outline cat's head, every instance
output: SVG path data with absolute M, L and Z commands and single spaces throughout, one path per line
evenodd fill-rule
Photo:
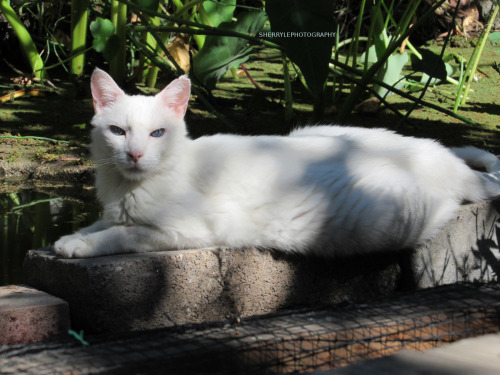
M 96 68 L 91 77 L 91 88 L 94 104 L 95 114 L 92 120 L 93 125 L 91 150 L 96 166 L 115 168 L 126 178 L 132 180 L 141 180 L 159 171 L 165 159 L 171 156 L 180 141 L 186 137 L 184 118 L 190 95 L 190 81 L 185 75 L 173 81 L 156 96 L 130 96 L 125 94 L 107 73 Z

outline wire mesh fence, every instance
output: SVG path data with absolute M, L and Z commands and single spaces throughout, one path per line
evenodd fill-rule
M 366 359 L 388 355 L 403 349 L 422 351 L 464 338 L 500 331 L 500 289 L 497 283 L 484 285 L 458 285 L 439 287 L 400 295 L 393 298 L 336 308 L 290 311 L 275 315 L 200 326 L 184 326 L 145 332 L 89 337 L 89 347 L 73 341 L 5 347 L 0 348 L 0 373 L 73 374 L 155 374 L 159 373 L 212 374 L 303 373 L 344 366 Z

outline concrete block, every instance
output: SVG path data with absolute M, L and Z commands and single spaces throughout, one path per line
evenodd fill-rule
M 456 217 L 434 238 L 426 244 L 416 249 L 411 257 L 409 270 L 405 270 L 406 276 L 412 278 L 412 284 L 418 288 L 423 288 L 466 281 L 473 282 L 485 282 L 496 281 L 500 272 L 500 254 L 499 250 L 500 234 L 500 199 L 463 206 L 457 213 Z
M 48 249 L 28 252 L 24 266 L 25 280 L 28 284 L 67 300 L 71 307 L 71 319 L 73 326 L 89 332 L 142 330 L 190 323 L 199 323 L 271 313 L 290 307 L 308 305 L 338 304 L 353 301 L 365 300 L 371 297 L 390 294 L 396 287 L 399 274 L 397 260 L 394 256 L 329 260 L 286 255 L 250 248 L 241 250 L 217 249 L 183 250 L 112 256 L 89 259 L 63 259 L 56 256 Z
M 69 319 L 69 306 L 65 301 L 27 286 L 12 285 L 10 286 L 0 287 L 0 346 L 5 345 L 24 344 L 50 340 L 66 334 L 70 326 Z
M 500 200 L 464 206 L 440 234 L 426 245 L 414 250 L 386 252 L 331 259 L 292 255 L 257 249 L 204 249 L 132 254 L 85 259 L 61 259 L 48 248 L 28 252 L 24 265 L 25 283 L 68 301 L 71 307 L 71 319 L 74 327 L 89 332 L 129 331 L 172 326 L 190 323 L 199 323 L 271 313 L 296 306 L 317 306 L 358 302 L 393 293 L 399 288 L 415 289 L 464 281 L 491 281 L 495 279 L 499 266 L 498 248 Z

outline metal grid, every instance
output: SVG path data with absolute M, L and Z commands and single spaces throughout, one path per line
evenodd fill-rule
M 328 308 L 290 312 L 264 317 L 245 319 L 231 323 L 221 323 L 205 326 L 187 326 L 136 333 L 90 337 L 90 346 L 85 346 L 73 341 L 69 341 L 0 348 L 0 373 L 73 374 L 163 374 L 211 374 L 304 373 L 348 365 L 363 359 L 383 356 L 405 349 L 422 351 L 464 338 L 500 331 L 500 289 L 497 284 L 482 285 L 459 285 L 440 287 L 401 295 L 397 297 L 359 305 L 352 305 L 340 309 Z

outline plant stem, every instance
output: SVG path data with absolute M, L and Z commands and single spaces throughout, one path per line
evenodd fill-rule
M 126 34 L 127 12 L 127 5 L 122 2 L 115 0 L 111 0 L 111 20 L 115 28 L 115 34 L 119 37 L 120 41 L 119 49 L 116 55 L 112 59 L 110 63 L 110 74 L 118 83 L 122 83 L 125 79 L 126 47 Z
M 128 6 L 133 9 L 150 16 L 157 16 L 160 18 L 171 21 L 180 25 L 195 27 L 193 28 L 166 26 L 162 26 L 152 29 L 156 30 L 175 31 L 181 33 L 186 33 L 194 35 L 218 35 L 238 37 L 248 40 L 256 44 L 260 44 L 281 50 L 284 48 L 278 44 L 271 42 L 261 38 L 257 38 L 251 35 L 236 32 L 228 30 L 221 30 L 215 27 L 210 26 L 195 22 L 149 10 L 134 3 L 127 0 L 115 0 Z M 138 26 L 133 28 L 138 31 L 141 31 L 144 26 Z
M 357 58 L 359 46 L 360 36 L 360 34 L 364 12 L 366 0 L 362 0 L 360 7 L 360 9 L 353 36 L 354 42 L 353 51 L 353 61 L 352 66 L 356 68 L 357 62 Z
M 138 48 L 150 59 L 152 63 L 158 66 L 162 71 L 171 72 L 172 70 L 170 66 L 165 60 L 152 52 L 148 46 L 146 46 L 140 41 L 132 35 L 130 35 L 132 42 Z M 193 95 L 196 95 L 199 100 L 206 106 L 208 110 L 216 116 L 226 126 L 233 131 L 237 131 L 236 127 L 229 121 L 226 117 L 216 110 L 210 102 L 204 95 L 196 86 L 192 86 Z M 170 54 L 164 45 L 160 45 L 163 51 L 167 56 L 176 69 L 179 74 L 185 74 Z
M 500 8 L 500 6 L 497 1 L 495 7 L 493 11 L 490 15 L 489 20 L 487 26 L 483 30 L 480 36 L 478 44 L 478 48 L 476 45 L 475 52 L 477 48 L 477 54 L 475 54 L 470 72 L 468 76 L 467 83 L 465 90 L 463 95 L 461 104 L 465 106 L 471 83 L 474 79 L 475 73 L 477 69 L 481 55 L 487 40 L 491 29 Z
M 201 29 L 186 27 L 166 26 L 151 27 L 140 25 L 142 26 L 133 26 L 133 29 L 137 31 L 151 30 L 154 31 L 170 31 L 194 35 L 219 35 L 231 37 L 236 37 L 240 38 L 245 39 L 255 44 L 260 44 L 268 47 L 275 48 L 279 50 L 283 50 L 283 47 L 275 43 L 268 41 L 264 39 L 255 37 L 249 34 L 245 34 L 229 30 L 221 30 L 216 28 L 203 25 L 199 25 Z M 198 26 L 198 24 L 190 23 Z
M 36 78 L 45 78 L 44 64 L 30 35 L 26 28 L 17 15 L 11 6 L 8 0 L 0 0 L 0 11 L 5 17 L 11 26 L 19 40 L 21 47 L 23 53 L 28 60 Z
M 85 60 L 85 54 L 80 52 L 85 51 L 87 32 L 87 23 L 90 0 L 73 0 L 71 3 L 71 55 L 73 55 L 70 66 L 72 75 L 81 76 L 83 75 Z
M 477 123 L 463 116 L 457 114 L 445 108 L 424 100 L 420 98 L 416 98 L 409 94 L 374 78 L 373 79 L 373 83 L 386 88 L 387 89 L 402 97 L 410 100 L 413 102 L 418 102 L 424 106 L 434 109 L 442 113 L 444 113 L 465 123 L 473 125 L 477 125 Z M 334 60 L 331 60 L 331 65 L 338 66 L 344 70 L 356 75 L 363 77 L 363 72 L 357 70 L 349 66 Z M 346 75 L 346 79 L 350 80 L 354 80 L 359 85 L 365 85 L 364 88 L 366 89 L 370 89 L 369 84 L 364 83 L 362 79 L 357 79 L 350 77 Z
M 202 3 L 207 0 L 193 0 L 183 5 L 179 0 L 173 2 L 176 5 L 177 9 L 174 14 L 174 17 L 183 17 L 185 12 L 197 5 Z
M 338 115 L 336 120 L 341 123 L 346 121 L 357 101 L 362 96 L 362 92 L 378 71 L 387 61 L 387 60 L 394 51 L 406 38 L 411 32 L 422 24 L 445 0 L 441 0 L 435 4 L 430 8 L 421 16 L 419 18 L 413 26 L 406 29 L 397 39 L 390 43 L 383 55 L 367 70 L 361 79 L 360 83 L 351 92 L 344 103 L 340 112 Z
M 150 65 L 150 63 L 146 58 L 141 65 L 145 68 L 142 72 L 143 77 L 144 77 L 142 81 L 146 81 L 146 86 L 151 88 L 155 86 L 158 72 L 158 66 L 153 66 L 149 68 L 145 65 Z M 158 45 L 157 38 L 150 34 L 156 32 L 149 29 L 143 33 L 143 37 L 147 45 L 151 45 L 158 54 L 160 50 Z M 153 17 L 143 16 L 144 20 L 148 25 L 158 26 L 161 20 L 157 17 Z M 160 43 L 164 43 L 159 37 Z
M 285 54 L 282 50 L 281 54 L 283 67 L 284 84 L 285 98 L 285 120 L 288 121 L 292 119 L 293 115 L 293 100 L 291 87 L 290 76 L 288 66 L 288 62 Z
M 72 60 L 76 57 L 89 51 L 93 49 L 93 47 L 88 47 L 87 49 L 81 50 L 74 55 L 72 55 L 67 58 L 63 60 L 60 60 L 59 62 L 49 66 L 44 67 L 43 69 L 45 70 L 49 70 L 57 67 L 64 64 L 65 63 Z
M 37 136 L 22 136 L 4 135 L 0 135 L 0 138 L 13 139 L 30 139 L 37 140 L 48 141 L 56 143 L 69 143 L 69 141 L 58 140 L 50 138 Z
M 53 197 L 51 198 L 44 198 L 32 201 L 28 203 L 24 204 L 20 204 L 12 208 L 12 211 L 17 211 L 25 208 L 34 206 L 36 205 L 54 201 L 59 201 L 63 199 L 58 197 Z

